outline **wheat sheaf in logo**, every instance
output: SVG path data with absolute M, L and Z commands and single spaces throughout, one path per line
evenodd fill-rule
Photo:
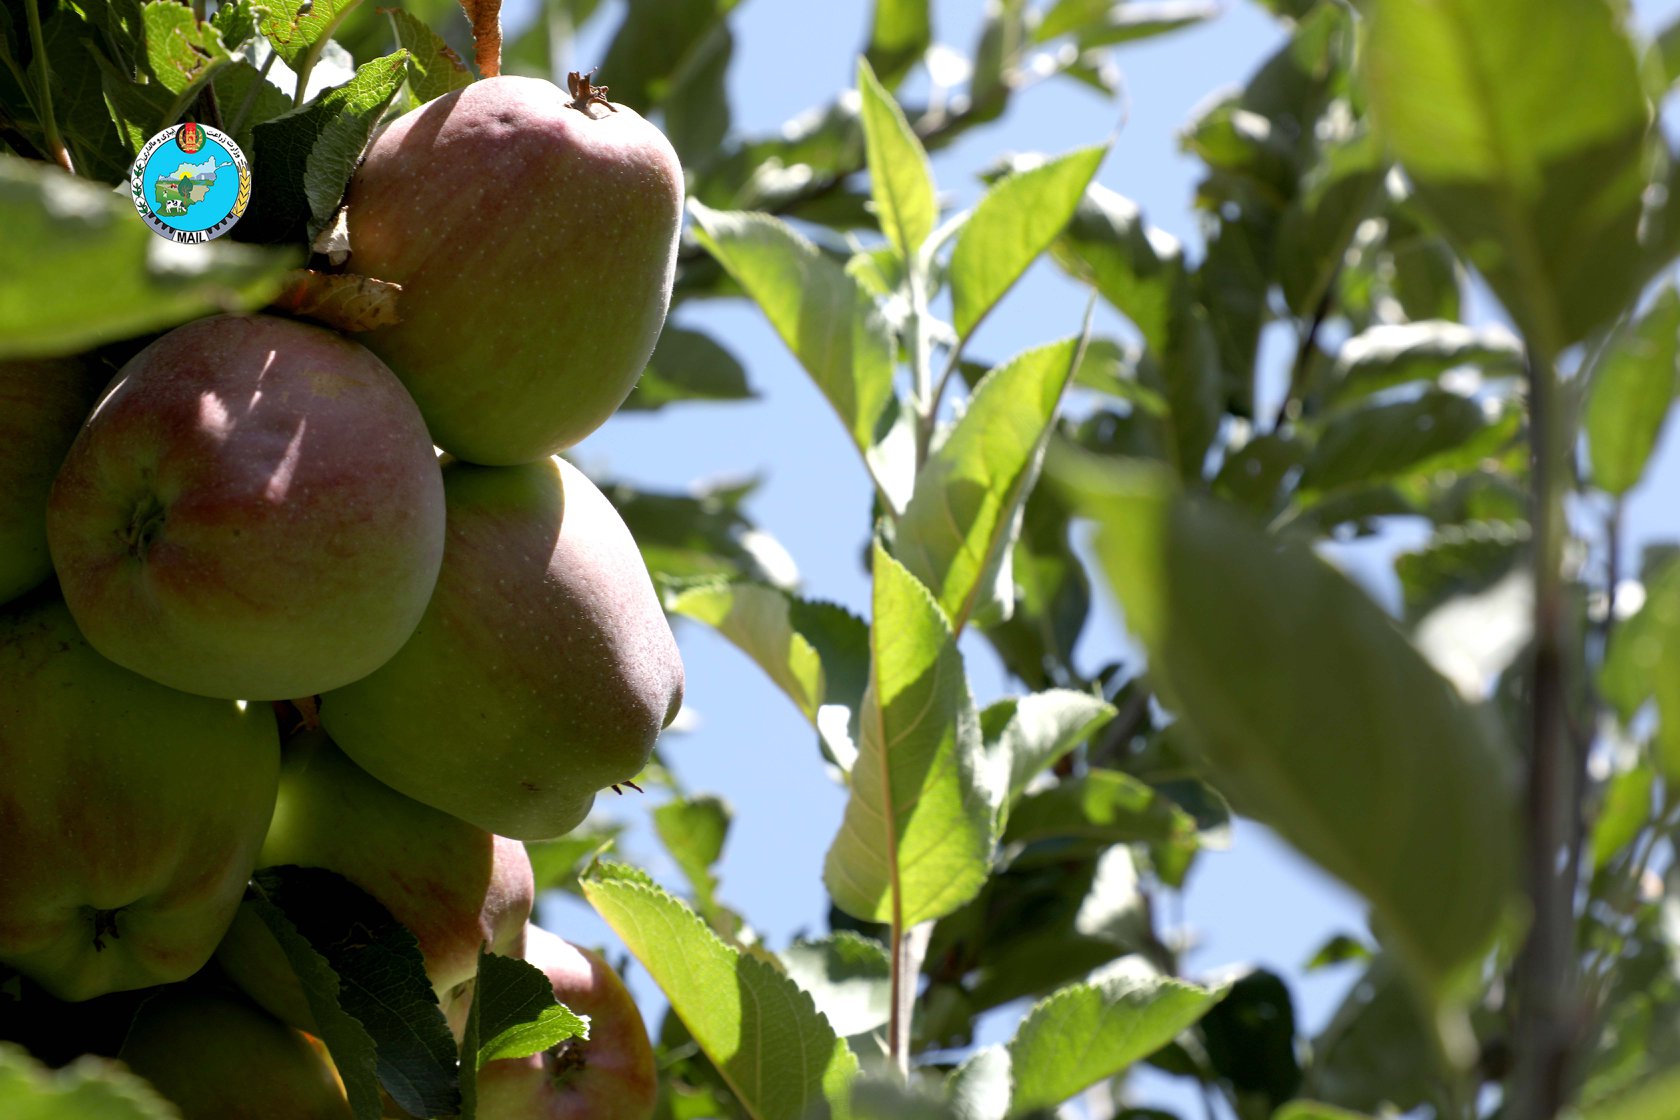
M 132 199 L 140 216 L 158 234 L 178 243 L 204 243 L 229 231 L 245 212 L 251 196 L 251 172 L 244 154 L 229 136 L 214 128 L 190 121 L 161 130 L 146 143 L 132 166 L 130 178 Z

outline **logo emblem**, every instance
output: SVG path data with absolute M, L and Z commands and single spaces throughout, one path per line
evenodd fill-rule
M 131 197 L 140 216 L 159 235 L 180 243 L 204 243 L 227 232 L 245 212 L 251 193 L 251 171 L 244 155 L 230 137 L 214 128 L 190 121 L 161 130 L 148 141 L 131 167 Z

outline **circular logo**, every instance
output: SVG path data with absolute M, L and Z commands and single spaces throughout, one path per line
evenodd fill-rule
M 204 243 L 227 232 L 245 212 L 251 195 L 251 171 L 244 155 L 230 137 L 216 129 L 190 121 L 164 129 L 146 143 L 130 170 L 131 194 L 138 213 L 156 233 L 178 243 Z

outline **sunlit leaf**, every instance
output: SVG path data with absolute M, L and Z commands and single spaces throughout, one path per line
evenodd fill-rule
M 474 1061 L 475 1068 L 481 1068 L 489 1061 L 525 1057 L 542 1052 L 570 1038 L 589 1039 L 589 1019 L 556 1002 L 551 981 L 540 969 L 524 961 L 485 952 L 481 948 L 473 990 L 474 1006 L 472 1010 L 479 1038 Z
M 955 641 L 937 603 L 915 577 L 877 544 L 873 554 L 874 584 L 870 674 L 859 717 L 858 759 L 851 772 L 851 794 L 842 824 L 825 862 L 824 880 L 836 905 L 857 918 L 894 922 L 904 929 L 950 912 L 974 896 L 986 879 L 993 840 L 992 796 L 987 790 L 978 719 Z
M 755 1120 L 785 1120 L 848 1115 L 849 1085 L 856 1075 L 857 1061 L 808 996 L 793 981 L 764 962 L 726 946 L 691 910 L 643 876 L 611 864 L 601 864 L 584 879 L 584 894 L 654 978 L 693 1037 Z
M 784 223 L 763 214 L 718 212 L 692 201 L 699 239 L 761 307 L 771 324 L 833 406 L 861 451 L 872 447 L 874 431 L 892 394 L 893 349 L 888 329 L 871 299 L 841 266 Z
M 1027 351 L 989 373 L 975 389 L 960 420 L 917 475 L 913 494 L 898 522 L 895 551 L 899 559 L 935 596 L 955 631 L 961 632 L 982 605 L 1020 528 L 1022 506 L 1037 477 L 1059 403 L 1074 372 L 1079 342 L 1069 339 Z
M 1026 1014 L 1009 1046 L 1013 1084 L 1008 1116 L 1018 1117 L 1055 1106 L 1154 1052 L 1202 1017 L 1225 993 L 1153 974 L 1134 960 L 1123 961 L 1086 983 L 1065 988 L 1036 1005 Z
M 914 261 L 918 250 L 933 230 L 939 216 L 933 176 L 924 150 L 901 109 L 871 70 L 867 60 L 860 60 L 857 73 L 872 191 L 882 231 L 897 250 L 902 261 Z
M 890 1011 L 890 965 L 886 949 L 880 943 L 851 932 L 840 932 L 815 940 L 797 940 L 780 954 L 789 976 L 810 995 L 838 1034 L 853 1037 L 887 1024 Z
M 1115 716 L 1114 706 L 1096 696 L 1067 689 L 1052 689 L 1022 697 L 1001 700 L 986 708 L 981 719 L 988 754 L 1008 777 L 1005 795 L 1009 801 L 1019 796 L 1034 777 L 1048 768 Z
M 1077 150 L 1029 169 L 1012 172 L 991 185 L 958 235 L 949 270 L 949 282 L 953 292 L 955 328 L 961 337 L 969 334 L 1067 224 L 1108 149 L 1104 145 Z

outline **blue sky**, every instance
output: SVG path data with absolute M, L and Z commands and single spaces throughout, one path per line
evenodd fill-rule
M 784 544 L 802 571 L 804 593 L 867 613 L 869 587 L 859 560 L 867 538 L 870 488 L 853 448 L 828 406 L 755 310 L 739 301 L 684 308 L 677 321 L 709 331 L 741 358 L 761 399 L 746 405 L 680 406 L 658 414 L 621 414 L 574 451 L 580 464 L 593 473 L 666 489 L 684 488 L 697 479 L 749 475 L 764 479 L 746 507 L 757 523 Z M 696 729 L 664 740 L 663 752 L 688 787 L 725 796 L 737 813 L 721 868 L 721 894 L 778 949 L 798 932 L 825 932 L 822 857 L 839 824 L 845 796 L 824 776 L 812 730 L 748 659 L 698 625 L 679 627 Z M 1190 201 L 1198 164 L 1178 151 L 1176 134 L 1208 94 L 1241 81 L 1282 41 L 1282 27 L 1251 1 L 1227 0 L 1220 18 L 1194 29 L 1121 49 L 1125 108 L 1067 80 L 1047 83 L 1022 94 L 1002 123 L 979 130 L 934 158 L 935 175 L 950 207 L 969 206 L 980 193 L 976 173 L 1005 151 L 1062 152 L 1117 136 L 1097 181 L 1139 203 L 1148 219 L 1201 252 Z M 1208 854 L 1198 864 L 1180 916 L 1198 943 L 1186 962 L 1193 974 L 1242 963 L 1263 964 L 1292 976 L 1327 934 L 1365 928 L 1357 903 L 1256 826 L 1241 826 L 1230 852 Z M 737 129 L 765 132 L 850 86 L 872 6 L 865 0 L 746 0 L 731 18 L 738 39 L 730 87 Z M 1086 296 L 1051 267 L 1040 264 L 984 325 L 968 353 L 995 361 L 1078 328 Z M 1680 441 L 1667 434 L 1651 475 L 1629 503 L 1628 522 L 1635 541 L 1680 537 Z M 1334 970 L 1299 981 L 1297 1014 L 1308 1031 L 1323 1025 L 1352 976 Z M 1115 657 L 1126 647 L 1114 602 L 1104 595 L 1088 628 L 1082 651 L 1087 666 Z M 970 53 L 978 33 L 980 2 L 935 3 L 935 38 Z M 1010 692 L 985 644 L 970 636 L 962 645 L 980 704 Z M 640 803 L 611 799 L 606 808 L 637 823 L 623 844 L 628 857 L 664 869 Z M 611 943 L 611 934 L 580 904 L 555 906 L 557 932 L 584 943 Z M 603 57 L 602 38 L 619 20 L 617 5 L 603 5 L 605 16 L 586 28 L 571 62 L 585 70 Z M 1381 593 L 1380 560 L 1404 540 L 1404 533 L 1340 559 Z M 1648 31 L 1680 16 L 1680 0 L 1636 0 L 1636 23 Z M 1262 363 L 1279 370 L 1292 352 L 1292 336 L 1275 327 L 1263 344 Z M 1192 1100 L 1147 1076 L 1137 1093 L 1186 1111 Z M 1119 318 L 1105 309 L 1098 313 L 1097 332 L 1125 333 Z M 649 1009 L 660 1002 L 639 974 L 632 984 Z M 989 1038 L 1008 1036 L 1013 1017 L 987 1025 Z M 529 1 L 507 9 L 509 29 L 519 26 Z

